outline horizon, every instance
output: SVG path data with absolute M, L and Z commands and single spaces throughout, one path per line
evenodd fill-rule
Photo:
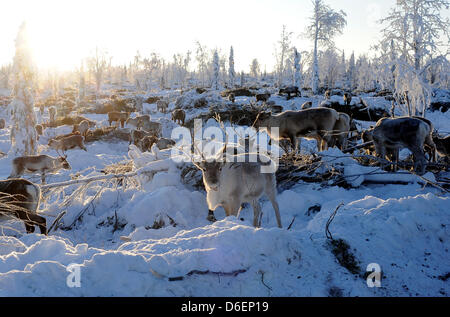
M 38 68 L 56 69 L 60 71 L 70 71 L 80 66 L 81 60 L 90 56 L 96 47 L 105 50 L 112 59 L 112 65 L 123 65 L 131 62 L 138 50 L 143 58 L 154 52 L 170 62 L 174 54 L 192 51 L 190 69 L 195 62 L 195 45 L 196 41 L 210 49 L 218 49 L 220 53 L 228 57 L 231 45 L 234 49 L 235 63 L 235 70 L 248 72 L 252 60 L 257 57 L 262 71 L 272 72 L 275 62 L 274 51 L 276 43 L 279 39 L 283 24 L 293 34 L 291 40 L 299 52 L 312 50 L 312 42 L 301 36 L 305 29 L 312 11 L 312 4 L 310 0 L 247 0 L 243 3 L 236 0 L 229 0 L 224 7 L 220 3 L 203 0 L 181 1 L 177 0 L 161 1 L 151 1 L 129 0 L 124 7 L 119 1 L 62 1 L 48 0 L 40 1 L 18 0 L 6 6 L 8 13 L 0 22 L 0 26 L 4 31 L 0 35 L 0 39 L 4 46 L 0 54 L 0 65 L 11 63 L 15 52 L 14 41 L 21 23 L 27 22 L 32 53 Z M 382 26 L 376 22 L 386 15 L 395 4 L 395 0 L 383 0 L 355 3 L 350 0 L 327 0 L 324 2 L 336 11 L 343 10 L 347 15 L 347 24 L 342 35 L 336 36 L 335 43 L 338 52 L 345 51 L 347 60 L 353 51 L 356 57 L 365 54 L 373 57 L 371 46 L 378 42 Z M 449 10 L 444 10 L 442 16 L 450 16 Z M 158 12 L 169 12 L 162 15 Z

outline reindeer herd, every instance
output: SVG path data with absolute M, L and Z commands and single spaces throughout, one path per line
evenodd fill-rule
M 276 197 L 276 181 L 275 172 L 265 174 L 260 170 L 266 163 L 260 160 L 253 162 L 246 160 L 225 160 L 226 144 L 213 160 L 202 157 L 201 162 L 192 162 L 202 173 L 203 182 L 207 193 L 206 199 L 209 209 L 209 220 L 215 219 L 213 212 L 217 207 L 222 206 L 227 216 L 233 215 L 238 216 L 244 203 L 250 203 L 254 210 L 253 225 L 258 228 L 261 224 L 261 207 L 258 199 L 264 194 L 268 197 L 274 209 L 278 227 L 282 227 L 280 212 Z M 38 226 L 43 234 L 47 233 L 45 218 L 36 214 L 40 197 L 40 187 L 20 177 L 26 173 L 40 173 L 43 185 L 47 174 L 56 172 L 61 169 L 72 169 L 64 152 L 76 148 L 87 151 L 84 141 L 96 123 L 88 120 L 84 120 L 74 125 L 71 133 L 52 138 L 48 143 L 48 147 L 57 151 L 60 156 L 56 158 L 46 155 L 16 157 L 12 162 L 12 170 L 8 180 L 0 181 L 1 202 L 8 202 L 15 206 L 8 211 L 24 222 L 27 233 L 34 232 L 34 225 Z M 317 141 L 317 151 L 323 151 L 331 147 L 337 147 L 344 151 L 347 147 L 352 121 L 349 115 L 321 106 L 313 109 L 311 100 L 301 105 L 301 110 L 289 110 L 284 112 L 281 106 L 277 114 L 259 110 L 253 127 L 266 130 L 271 139 L 279 141 L 287 140 L 294 154 L 300 149 L 300 138 L 313 139 Z M 424 150 L 428 153 L 428 159 L 435 161 L 437 153 L 448 158 L 450 154 L 450 137 L 442 138 L 433 133 L 434 128 L 430 121 L 419 117 L 381 118 L 374 127 L 360 133 L 368 154 L 376 154 L 381 160 L 381 167 L 386 168 L 389 159 L 396 166 L 400 149 L 407 148 L 412 152 L 414 160 L 414 170 L 420 174 L 424 173 L 427 163 Z M 107 113 L 107 120 L 110 127 L 114 123 L 123 128 L 127 126 L 130 130 L 129 143 L 137 146 L 142 152 L 150 150 L 155 143 L 161 150 L 175 146 L 175 141 L 161 137 L 162 124 L 151 120 L 151 115 L 144 114 L 131 118 L 129 112 L 112 111 Z M 183 109 L 174 109 L 171 114 L 171 119 L 178 124 L 185 125 L 186 114 Z M 279 90 L 279 95 L 286 94 L 288 99 L 301 95 L 297 88 L 287 87 Z M 157 110 L 166 114 L 169 104 L 166 100 L 158 100 Z M 265 93 L 255 95 L 257 101 L 267 105 L 271 94 Z M 50 122 L 55 122 L 56 107 L 49 107 Z M 343 96 L 345 105 L 350 105 L 352 98 L 351 94 L 345 92 Z M 42 135 L 46 125 L 36 125 L 37 134 Z M 228 101 L 235 102 L 235 97 L 232 92 L 228 97 Z M 249 156 L 248 150 L 234 155 Z M 276 135 L 272 133 L 274 126 L 280 132 Z M 330 98 L 330 92 L 326 91 L 325 98 Z M 0 125 L 6 125 L 2 118 Z M 8 212 L 4 207 L 1 212 Z

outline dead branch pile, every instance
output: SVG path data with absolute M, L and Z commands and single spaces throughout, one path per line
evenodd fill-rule
M 284 155 L 280 158 L 279 167 L 276 173 L 277 185 L 279 188 L 288 189 L 302 181 L 310 183 L 315 182 L 323 184 L 327 183 L 332 179 L 340 175 L 340 172 L 334 167 L 323 161 L 321 157 L 314 155 L 291 154 L 289 155 Z
M 107 174 L 123 174 L 132 172 L 134 166 L 132 160 L 129 160 L 125 162 L 114 163 L 109 165 L 106 165 L 101 171 L 102 173 Z

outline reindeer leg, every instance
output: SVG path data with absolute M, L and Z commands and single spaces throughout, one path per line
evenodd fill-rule
M 208 210 L 208 214 L 207 219 L 208 221 L 213 222 L 217 221 L 217 220 L 214 215 L 214 211 L 212 210 Z
M 254 212 L 253 222 L 253 226 L 257 228 L 261 226 L 262 211 L 259 203 L 256 199 L 251 202 Z
M 276 199 L 276 188 L 275 183 L 271 183 L 274 185 L 272 186 L 268 186 L 268 188 L 266 188 L 266 194 L 271 202 L 272 205 L 274 209 L 278 227 L 281 228 L 282 228 L 281 219 L 279 210 L 279 206 Z

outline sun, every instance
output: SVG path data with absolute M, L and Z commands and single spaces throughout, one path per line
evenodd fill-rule
M 76 25 L 68 23 L 61 25 L 55 25 L 54 20 L 39 19 L 28 21 L 27 26 L 28 26 L 29 42 L 35 64 L 39 68 L 46 68 L 57 69 L 62 71 L 71 70 L 80 65 L 82 59 L 88 55 L 89 48 L 76 38 L 78 31 Z

